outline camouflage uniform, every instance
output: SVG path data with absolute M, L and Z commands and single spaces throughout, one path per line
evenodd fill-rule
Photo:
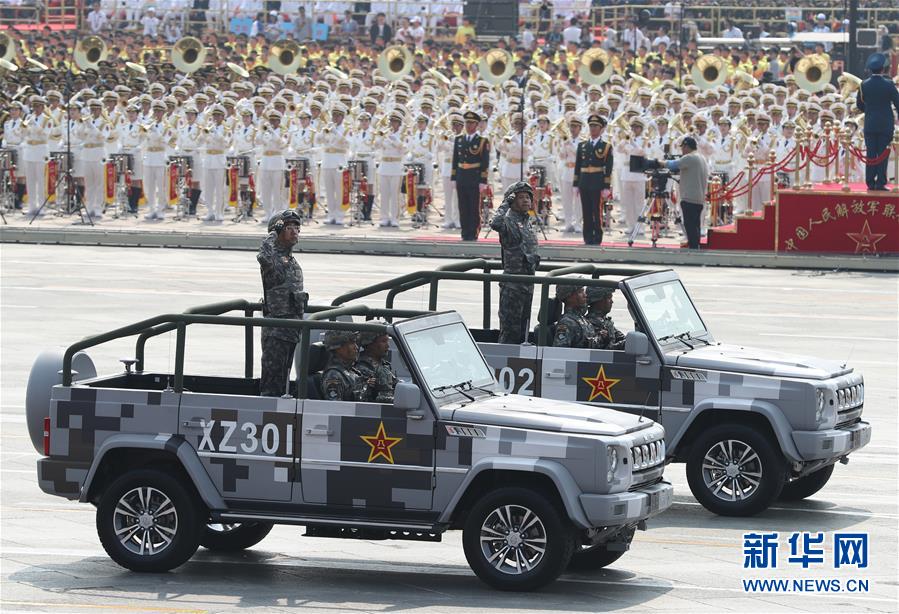
M 587 320 L 579 308 L 566 307 L 565 311 L 556 324 L 552 346 L 557 347 L 582 348 L 588 349 L 597 347 L 597 340 L 596 333 L 592 325 Z M 581 290 L 582 286 L 568 285 L 558 285 L 556 291 L 556 298 L 561 301 L 565 301 L 570 296 Z
M 340 401 L 368 401 L 371 394 L 366 377 L 353 364 L 349 364 L 332 355 L 322 374 L 322 387 L 325 400 Z
M 594 309 L 594 303 L 607 298 L 613 294 L 614 290 L 610 288 L 592 287 L 587 289 L 587 300 L 589 307 L 585 317 L 594 328 L 597 338 L 596 349 L 603 349 L 620 350 L 624 349 L 625 335 L 615 327 L 612 318 L 606 314 L 601 313 L 599 309 Z
M 374 378 L 374 385 L 368 386 L 368 394 L 365 400 L 378 403 L 391 404 L 394 399 L 394 392 L 398 379 L 389 361 L 383 360 L 377 361 L 371 356 L 362 353 L 355 366 L 365 381 Z
M 492 229 L 498 232 L 502 249 L 503 273 L 508 274 L 533 275 L 541 259 L 537 253 L 538 241 L 533 225 L 533 219 L 529 214 L 511 210 L 510 206 L 517 193 L 523 191 L 532 191 L 528 183 L 518 182 L 507 189 L 503 203 L 496 212 L 490 224 Z M 527 340 L 527 331 L 533 296 L 533 285 L 517 283 L 500 283 L 499 312 L 500 332 L 498 342 L 506 344 L 520 344 Z
M 264 295 L 263 316 L 273 318 L 302 319 L 306 301 L 308 296 L 303 290 L 303 273 L 297 261 L 292 255 L 292 248 L 281 246 L 276 240 L 278 235 L 273 230 L 262 244 L 257 255 L 257 260 L 260 264 Z M 296 344 L 300 334 L 299 329 L 266 327 L 262 329 L 262 375 L 260 383 L 260 395 L 265 396 L 282 396 L 285 392 Z

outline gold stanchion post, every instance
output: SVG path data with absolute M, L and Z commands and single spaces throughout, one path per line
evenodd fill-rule
M 805 171 L 805 181 L 803 185 L 804 189 L 812 189 L 811 172 L 811 168 L 814 163 L 815 165 L 812 154 L 811 145 L 813 134 L 810 128 L 805 135 L 805 144 L 809 159 Z
M 776 199 L 777 187 L 777 174 L 771 171 L 770 195 L 770 199 L 767 204 L 773 205 Z M 773 169 L 773 167 L 776 163 L 776 153 L 770 149 L 768 159 L 768 166 Z
M 795 145 L 796 154 L 793 159 L 794 167 L 794 176 L 792 184 L 792 188 L 796 190 L 802 190 L 801 179 L 802 149 L 802 145 L 805 134 L 805 131 L 800 127 L 796 132 L 796 147 Z
M 852 155 L 850 150 L 851 134 L 850 130 L 848 128 L 844 128 L 841 134 L 842 138 L 842 145 L 844 149 L 844 173 L 841 191 L 846 192 L 850 192 L 851 189 L 849 184 Z
M 825 167 L 825 173 L 824 184 L 830 184 L 832 180 L 831 173 L 831 169 L 829 152 L 831 145 L 831 135 L 833 130 L 833 126 L 831 122 L 827 121 L 824 126 L 824 136 L 825 154 L 827 157 L 827 163 Z
M 747 213 L 751 215 L 753 202 L 753 188 L 755 157 L 755 153 L 750 152 L 747 158 L 748 186 L 748 196 Z

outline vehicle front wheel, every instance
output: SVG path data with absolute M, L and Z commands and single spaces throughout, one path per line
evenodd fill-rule
M 544 495 L 533 490 L 517 487 L 508 487 L 499 489 L 480 498 L 468 515 L 463 530 L 463 546 L 467 561 L 478 577 L 490 586 L 502 590 L 528 591 L 537 589 L 555 580 L 567 567 L 575 547 L 574 531 L 564 514 Z
M 130 570 L 142 572 L 159 572 L 171 570 L 187 561 L 198 548 L 200 532 L 205 521 L 205 514 L 201 513 L 201 504 L 194 495 L 178 478 L 156 470 L 145 469 L 132 471 L 120 477 L 106 488 L 98 504 L 96 519 L 97 530 L 102 545 L 114 562 Z
M 204 526 L 199 540 L 201 545 L 210 550 L 229 552 L 244 550 L 255 545 L 264 539 L 273 528 L 273 523 L 255 522 L 222 524 L 208 524 Z
M 810 474 L 792 481 L 785 484 L 780 495 L 780 500 L 791 501 L 796 501 L 804 499 L 813 495 L 823 488 L 832 476 L 835 466 L 832 464 Z
M 724 424 L 712 428 L 698 437 L 691 447 L 687 462 L 686 472 L 691 491 L 698 501 L 709 510 L 717 514 L 727 516 L 751 516 L 763 511 L 779 496 L 785 480 L 786 471 L 785 462 L 778 448 L 771 443 L 766 435 L 749 426 L 740 424 Z

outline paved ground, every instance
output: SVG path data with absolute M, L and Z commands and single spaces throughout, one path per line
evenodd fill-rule
M 872 274 L 814 274 L 775 270 L 680 268 L 680 273 L 718 340 L 845 359 L 866 374 L 866 417 L 875 426 L 872 444 L 837 469 L 831 483 L 815 497 L 800 504 L 780 504 L 752 520 L 713 517 L 691 498 L 681 464 L 669 467 L 666 475 L 676 486 L 676 504 L 636 537 L 633 549 L 613 567 L 596 574 L 569 574 L 543 592 L 531 595 L 500 594 L 484 588 L 467 569 L 458 534 L 449 534 L 443 543 L 365 542 L 303 538 L 297 528 L 279 527 L 254 550 L 230 558 L 201 551 L 186 566 L 166 575 L 139 575 L 124 571 L 106 557 L 95 536 L 93 508 L 44 495 L 35 485 L 35 454 L 27 437 L 23 416 L 24 390 L 30 365 L 38 351 L 149 316 L 228 298 L 258 298 L 260 276 L 250 253 L 231 252 L 3 245 L 0 249 L 2 339 L 0 409 L 0 568 L 0 609 L 5 611 L 262 612 L 297 610 L 324 612 L 379 612 L 413 610 L 425 612 L 662 611 L 738 611 L 893 612 L 897 610 L 897 468 L 897 277 Z M 746 595 L 741 587 L 743 531 L 861 531 L 870 533 L 870 564 L 866 570 L 800 570 L 785 565 L 768 575 L 758 572 L 749 577 L 868 579 L 871 591 L 863 595 Z M 349 288 L 433 266 L 434 261 L 383 257 L 306 255 L 302 262 L 315 302 L 322 302 Z M 239 336 L 218 338 L 194 335 L 187 347 L 195 370 L 240 372 Z M 445 302 L 473 321 L 480 316 L 479 290 L 451 284 L 444 289 Z M 120 345 L 91 353 L 101 372 L 120 368 L 116 360 L 134 351 Z M 148 364 L 170 364 L 175 347 L 166 338 L 148 346 Z M 411 296 L 401 307 L 420 307 L 424 294 Z

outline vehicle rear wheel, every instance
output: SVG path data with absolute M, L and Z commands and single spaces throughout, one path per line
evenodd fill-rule
M 528 591 L 537 589 L 555 580 L 567 567 L 575 547 L 574 532 L 567 519 L 545 495 L 527 488 L 507 487 L 488 494 L 480 499 L 469 513 L 463 531 L 463 547 L 470 566 L 481 580 L 493 587 L 502 590 Z
M 210 550 L 229 552 L 244 550 L 250 548 L 263 540 L 273 528 L 273 523 L 255 522 L 220 524 L 206 524 L 202 530 L 199 542 L 204 547 Z
M 717 514 L 727 516 L 751 516 L 764 510 L 779 496 L 785 480 L 785 463 L 779 449 L 774 446 L 764 434 L 751 427 L 740 424 L 725 424 L 712 428 L 699 436 L 692 446 L 687 461 L 687 476 L 691 491 L 698 501 L 709 510 Z
M 789 482 L 784 485 L 780 495 L 780 500 L 791 501 L 796 501 L 804 499 L 813 495 L 823 488 L 832 476 L 835 466 L 832 464 L 810 474 Z
M 159 572 L 171 570 L 187 561 L 198 548 L 200 532 L 206 519 L 194 494 L 177 478 L 156 470 L 144 469 L 129 472 L 114 481 L 103 493 L 98 505 L 96 519 L 97 530 L 102 545 L 114 562 L 130 570 L 142 572 Z

